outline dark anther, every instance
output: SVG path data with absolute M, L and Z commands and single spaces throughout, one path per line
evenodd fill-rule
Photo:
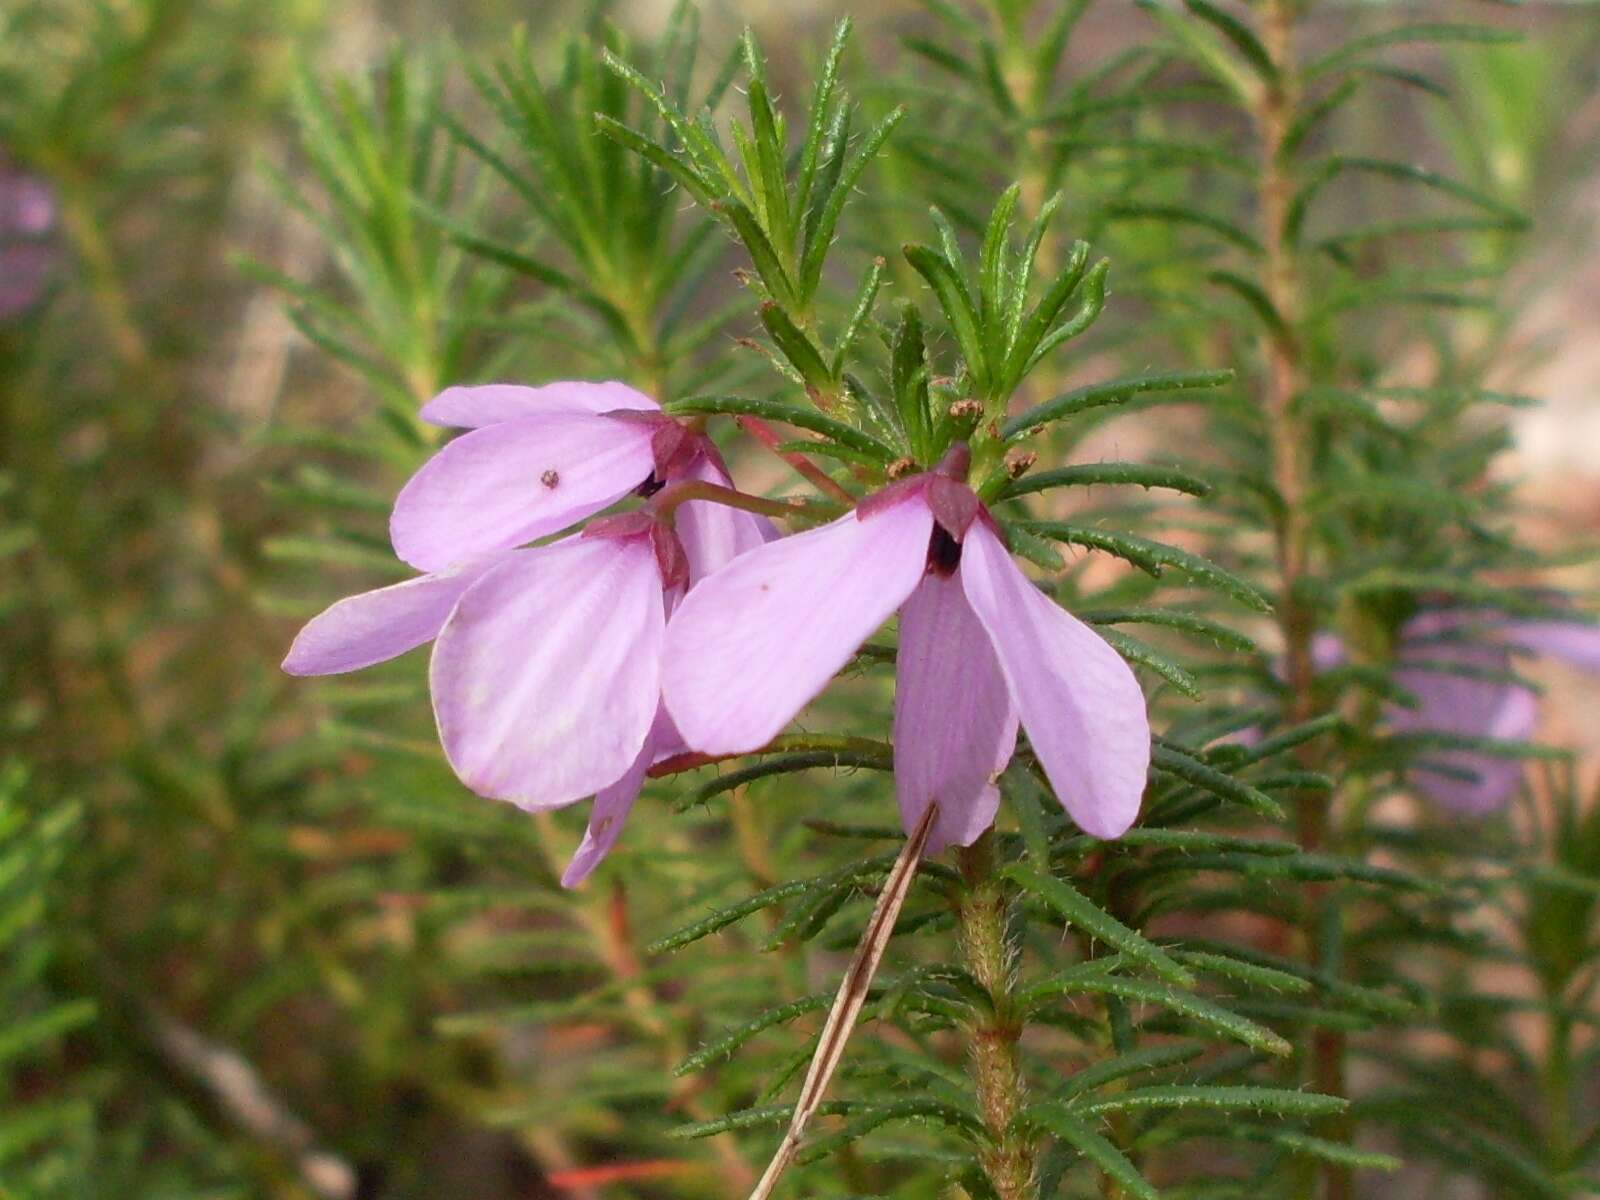
M 935 524 L 930 539 L 927 556 L 927 570 L 944 577 L 952 575 L 958 568 L 961 556 L 961 544 L 946 530 L 941 526 Z
M 559 472 L 554 469 L 547 469 L 540 475 L 541 483 L 548 489 L 554 489 L 559 485 L 560 479 Z
M 635 494 L 643 499 L 653 496 L 665 486 L 665 481 L 653 473 L 635 489 Z

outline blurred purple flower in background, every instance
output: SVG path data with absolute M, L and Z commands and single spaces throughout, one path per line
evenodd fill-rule
M 891 485 L 828 525 L 771 543 L 740 558 L 692 590 L 670 623 L 662 684 L 669 710 L 688 744 L 709 754 L 743 753 L 763 747 L 813 699 L 873 631 L 898 609 L 900 620 L 894 728 L 895 777 L 903 825 L 914 830 L 932 801 L 941 808 L 926 851 L 971 843 L 993 822 L 1000 797 L 994 780 L 1012 756 L 1020 722 L 1057 794 L 1079 827 L 1098 837 L 1117 837 L 1134 822 L 1145 783 L 1151 745 L 1145 699 L 1133 672 L 1110 645 L 1034 586 L 1013 562 L 987 512 L 966 483 L 963 447 L 935 471 Z
M 20 315 L 35 305 L 43 295 L 58 252 L 51 238 L 57 224 L 57 204 L 53 190 L 46 181 L 17 167 L 0 152 L 0 321 L 7 321 Z
M 1514 678 L 1514 660 L 1521 655 L 1547 654 L 1600 674 L 1600 626 L 1575 620 L 1514 618 L 1497 612 L 1452 609 L 1427 611 L 1411 619 L 1401 631 L 1394 680 L 1417 700 L 1417 707 L 1389 706 L 1389 728 L 1400 734 L 1441 734 L 1524 743 L 1534 736 L 1538 719 L 1537 695 Z M 1456 812 L 1477 815 L 1493 812 L 1508 803 L 1522 783 L 1522 761 L 1461 747 L 1430 752 L 1412 766 L 1410 782 L 1424 796 Z
M 441 740 L 454 771 L 474 792 L 531 809 L 555 808 L 597 796 L 588 832 L 562 882 L 579 883 L 608 852 L 651 764 L 684 749 L 660 706 L 660 663 L 666 616 L 687 586 L 769 537 L 770 525 L 751 514 L 704 501 L 686 502 L 673 527 L 642 511 L 597 520 L 579 535 L 524 550 L 516 547 L 562 530 L 634 492 L 648 494 L 668 483 L 697 479 L 728 486 L 726 471 L 712 443 L 663 414 L 651 399 L 618 383 L 560 383 L 538 388 L 498 385 L 449 389 L 422 409 L 425 420 L 471 428 L 432 457 L 409 481 L 396 501 L 390 527 L 398 556 L 429 574 L 341 600 L 312 620 L 297 637 L 282 667 L 296 676 L 341 673 L 374 664 L 434 640 L 429 682 Z

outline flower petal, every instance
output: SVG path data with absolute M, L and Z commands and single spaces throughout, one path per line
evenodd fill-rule
M 478 793 L 529 808 L 552 807 L 576 801 L 620 780 L 639 753 L 659 703 L 660 654 L 665 621 L 661 588 L 648 539 L 578 539 L 511 554 L 465 592 L 435 643 L 430 676 L 435 714 L 447 756 L 460 779 Z
M 620 382 L 564 381 L 537 387 L 509 384 L 492 384 L 448 387 L 422 407 L 419 414 L 425 422 L 448 427 L 477 428 L 524 417 L 565 413 L 587 413 L 595 415 L 619 409 L 654 410 L 660 407 L 650 397 Z
M 1417 791 L 1442 806 L 1465 815 L 1482 816 L 1503 808 L 1516 794 L 1523 782 L 1523 762 L 1519 759 L 1491 755 L 1468 750 L 1446 750 L 1411 765 L 1410 780 Z M 1530 740 L 1537 729 L 1537 697 L 1524 687 L 1505 687 L 1498 712 L 1475 733 L 1503 740 L 1519 742 Z
M 1532 737 L 1538 709 L 1534 694 L 1509 679 L 1494 678 L 1513 671 L 1512 650 L 1499 638 L 1507 631 L 1498 620 L 1485 624 L 1480 613 L 1468 610 L 1433 610 L 1413 618 L 1403 629 L 1394 681 L 1418 701 L 1414 709 L 1393 705 L 1387 709 L 1387 725 L 1397 733 L 1436 733 L 1520 741 Z M 1419 794 L 1444 807 L 1465 815 L 1483 815 L 1503 807 L 1522 785 L 1522 764 L 1518 760 L 1466 750 L 1430 750 L 1411 764 L 1407 779 Z
M 665 701 L 687 744 L 711 754 L 748 752 L 768 743 L 827 683 L 867 636 L 882 624 L 914 588 L 924 569 L 933 517 L 921 502 L 899 504 L 863 519 L 852 513 L 826 526 L 779 540 L 748 552 L 691 589 L 672 617 L 663 669 Z
M 648 478 L 653 467 L 647 426 L 583 413 L 560 413 L 513 420 L 468 432 L 442 448 L 407 483 L 397 498 L 391 519 L 391 538 L 398 557 L 424 571 L 435 571 L 495 551 L 509 549 L 560 530 L 614 502 Z
M 492 559 L 450 571 L 421 577 L 342 599 L 311 620 L 297 635 L 281 668 L 296 676 L 323 675 L 353 671 L 392 658 L 434 639 L 462 593 L 496 561 Z
M 972 611 L 958 578 L 927 573 L 901 609 L 894 722 L 895 780 L 903 826 L 909 832 L 916 828 L 931 800 L 941 808 L 924 852 L 934 855 L 949 845 L 968 845 L 993 823 L 1000 796 L 993 780 L 1010 759 L 1015 747 L 1018 719 L 1009 690 L 986 631 Z
M 1512 661 L 1509 650 L 1502 645 L 1485 641 L 1443 640 L 1439 638 L 1402 640 L 1393 681 L 1417 700 L 1416 708 L 1392 706 L 1387 717 L 1390 727 L 1400 732 L 1429 731 L 1484 736 L 1504 708 L 1510 693 L 1523 690 L 1514 683 L 1492 677 L 1511 673 Z
M 1412 764 L 1409 779 L 1417 792 L 1441 807 L 1466 816 L 1484 816 L 1502 809 L 1517 792 L 1523 778 L 1521 761 L 1514 759 L 1500 758 L 1463 751 L 1447 751 Z
M 58 255 L 55 247 L 46 243 L 27 242 L 0 246 L 0 320 L 7 320 L 27 310 L 43 296 Z
M 988 633 L 1032 745 L 1056 793 L 1075 822 L 1088 834 L 1103 838 L 1120 836 L 1136 819 L 1146 780 L 1151 748 L 1145 697 L 1131 669 L 1108 643 L 1037 589 L 1022 573 L 991 529 L 980 519 L 968 532 L 958 573 L 971 606 Z
M 777 538 L 777 530 L 767 518 L 711 501 L 697 500 L 684 503 L 678 510 L 676 530 L 689 562 L 691 586 L 708 576 L 740 555 Z M 702 456 L 690 473 L 691 478 L 727 487 L 733 487 L 731 479 L 721 466 Z
M 652 767 L 668 759 L 688 752 L 690 748 L 684 740 L 663 703 L 659 709 L 650 733 L 650 738 L 654 753 L 651 762 Z
M 652 763 L 679 750 L 678 737 L 665 708 L 661 707 L 638 755 L 623 778 L 596 793 L 585 834 L 561 878 L 562 887 L 573 888 L 582 883 L 613 849 L 632 806 L 640 792 Z
M 1572 665 L 1593 672 L 1600 672 L 1600 625 L 1585 622 L 1550 620 L 1509 621 L 1503 628 L 1506 640 L 1514 646 L 1533 650 L 1559 658 Z
M 1347 657 L 1342 640 L 1337 634 L 1323 631 L 1315 633 L 1312 638 L 1310 648 L 1310 655 L 1314 669 L 1318 671 L 1328 671 L 1344 664 Z M 1281 676 L 1283 673 L 1280 667 L 1277 673 Z
M 53 190 L 45 180 L 0 162 L 0 239 L 25 238 L 38 238 L 48 233 L 56 223 L 57 205 Z

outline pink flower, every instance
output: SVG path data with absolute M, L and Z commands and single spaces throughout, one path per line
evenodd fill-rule
M 536 388 L 508 385 L 448 388 L 423 408 L 420 416 L 433 423 L 470 429 L 435 454 L 399 492 L 391 518 L 391 538 L 397 556 L 420 570 L 437 573 L 558 532 L 636 491 L 650 492 L 669 482 L 696 478 L 727 486 L 728 474 L 712 443 L 661 412 L 654 400 L 620 383 L 561 382 Z M 759 543 L 762 525 L 747 515 L 704 500 L 685 504 L 681 527 L 694 577 L 712 570 L 731 554 Z
M 692 590 L 670 621 L 662 682 L 668 709 L 688 745 L 710 754 L 740 754 L 765 746 L 820 691 L 868 636 L 898 609 L 901 622 L 894 729 L 896 787 L 904 827 L 913 829 L 931 801 L 941 808 L 928 851 L 971 842 L 992 823 L 1000 798 L 994 781 L 1013 753 L 1020 720 L 1056 793 L 1080 828 L 1100 838 L 1119 836 L 1136 818 L 1151 752 L 1145 700 L 1131 669 L 1103 639 L 1052 602 L 1012 562 L 988 513 L 967 485 L 950 476 L 965 473 L 964 446 L 936 471 L 891 486 L 828 525 L 757 548 L 718 571 Z
M 1389 727 L 1399 733 L 1438 733 L 1511 742 L 1531 741 L 1538 727 L 1537 695 L 1510 677 L 1515 654 L 1547 653 L 1590 671 L 1600 672 L 1600 626 L 1573 620 L 1512 618 L 1501 613 L 1464 610 L 1432 610 L 1414 617 L 1401 631 L 1394 679 L 1417 700 L 1417 708 L 1389 707 Z M 1467 814 L 1484 814 L 1504 807 L 1522 786 L 1522 761 L 1464 748 L 1431 752 L 1412 766 L 1410 778 L 1416 790 L 1445 807 Z
M 643 511 L 593 521 L 581 535 L 525 550 L 519 544 L 558 531 L 628 494 L 687 478 L 727 485 L 728 476 L 712 444 L 666 417 L 649 399 L 619 384 L 562 383 L 534 389 L 501 385 L 447 390 L 422 410 L 425 419 L 474 427 L 426 463 L 401 493 L 391 524 L 398 553 L 429 574 L 340 601 L 311 621 L 297 637 L 283 665 L 290 674 L 313 675 L 357 670 L 434 640 L 429 682 L 441 741 L 455 773 L 476 792 L 530 809 L 559 807 L 595 794 L 590 830 L 563 882 L 580 881 L 609 850 L 652 762 L 684 749 L 660 709 L 660 660 L 667 612 L 686 586 L 769 536 L 765 521 L 703 500 L 682 505 L 676 531 Z
M 57 248 L 49 239 L 55 228 L 57 217 L 56 198 L 48 183 L 39 177 L 17 169 L 0 155 L 0 321 L 12 318 L 32 307 L 42 295 L 57 257 Z
M 1538 726 L 1537 695 L 1513 677 L 1514 656 L 1547 653 L 1591 672 L 1600 673 L 1600 625 L 1576 620 L 1514 618 L 1496 610 L 1424 609 L 1402 626 L 1397 640 L 1393 681 L 1416 701 L 1414 708 L 1392 703 L 1384 707 L 1387 729 L 1401 735 L 1437 735 L 1515 743 L 1532 741 Z M 1524 781 L 1522 760 L 1466 747 L 1428 750 L 1409 766 L 1408 782 L 1418 793 L 1448 809 L 1467 815 L 1484 815 L 1505 807 Z M 1346 662 L 1345 646 L 1335 633 L 1318 633 L 1312 643 L 1312 661 L 1318 672 L 1332 669 Z M 1230 739 L 1240 745 L 1259 742 L 1262 731 L 1252 726 Z

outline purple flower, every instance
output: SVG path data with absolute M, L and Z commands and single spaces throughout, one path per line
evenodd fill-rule
M 43 179 L 18 169 L 0 155 L 0 321 L 8 320 L 31 308 L 41 296 L 57 256 L 57 248 L 49 239 L 56 226 L 57 206 L 53 191 Z
M 1013 754 L 1019 719 L 1055 791 L 1079 827 L 1098 837 L 1117 837 L 1135 820 L 1146 777 L 1151 744 L 1144 697 L 1131 669 L 1103 639 L 1048 599 L 1012 562 L 987 511 L 963 481 L 966 461 L 952 455 L 939 470 L 892 485 L 829 525 L 762 546 L 721 569 L 691 591 L 669 624 L 663 678 L 666 705 L 688 745 L 710 754 L 744 753 L 763 747 L 818 693 L 871 633 L 898 609 L 901 619 L 894 731 L 896 788 L 904 826 L 913 829 L 931 801 L 941 812 L 928 844 L 930 854 L 952 844 L 969 844 L 992 823 L 1000 799 L 994 780 Z
M 1545 652 L 1592 671 L 1600 672 L 1600 625 L 1557 619 L 1516 619 L 1500 613 L 1434 609 L 1416 616 L 1401 630 L 1394 680 L 1417 700 L 1416 708 L 1391 707 L 1387 721 L 1397 733 L 1432 733 L 1515 742 L 1531 740 L 1538 724 L 1536 694 L 1511 677 L 1515 655 Z M 1418 791 L 1449 809 L 1470 814 L 1484 814 L 1503 807 L 1522 784 L 1521 760 L 1465 749 L 1446 749 L 1412 765 L 1411 782 Z
M 661 412 L 654 400 L 620 383 L 561 382 L 537 388 L 502 385 L 449 388 L 421 409 L 422 418 L 433 423 L 470 429 L 434 455 L 399 492 L 391 518 L 391 538 L 397 557 L 422 571 L 437 572 L 556 533 L 631 493 L 690 478 L 727 485 L 728 474 L 711 443 Z M 698 500 L 684 506 L 684 543 L 695 577 L 719 565 L 725 555 L 758 543 L 760 525 L 746 514 Z
M 296 675 L 339 673 L 370 665 L 434 640 L 429 682 L 441 741 L 456 775 L 476 792 L 533 810 L 562 806 L 595 794 L 590 829 L 563 881 L 575 885 L 607 854 L 652 762 L 684 749 L 660 707 L 660 664 L 667 612 L 687 586 L 768 537 L 771 527 L 752 515 L 700 500 L 682 504 L 675 529 L 642 510 L 593 522 L 579 535 L 525 550 L 515 547 L 570 526 L 625 496 L 690 478 L 728 485 L 727 472 L 710 442 L 664 415 L 649 398 L 620 384 L 559 383 L 536 389 L 503 385 L 448 389 L 423 409 L 424 419 L 472 428 L 429 460 L 401 491 L 390 525 L 398 555 L 429 574 L 339 601 L 300 632 L 282 666 Z

